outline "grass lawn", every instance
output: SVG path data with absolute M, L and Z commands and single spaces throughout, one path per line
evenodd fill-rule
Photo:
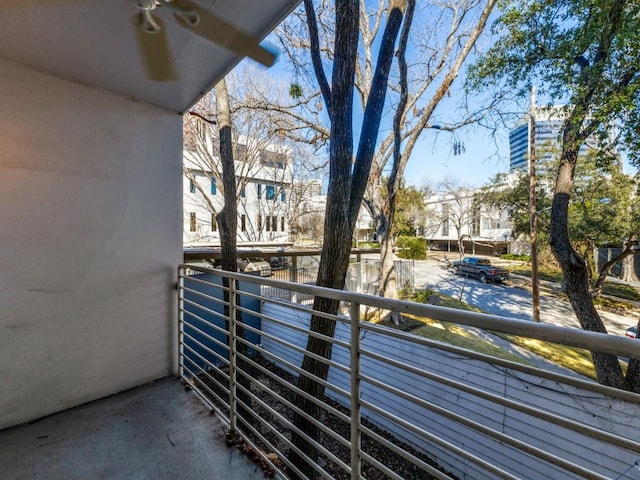
M 522 358 L 472 334 L 458 325 L 427 318 L 421 318 L 405 315 L 406 322 L 401 328 L 428 338 L 500 358 L 527 364 Z M 496 332 L 490 332 L 514 344 L 522 347 L 560 366 L 564 367 L 584 376 L 596 380 L 596 374 L 591 357 L 591 353 L 587 350 L 523 337 Z M 417 302 L 484 313 L 488 313 L 451 297 L 429 290 L 417 291 L 408 299 Z
M 601 296 L 594 298 L 594 303 L 597 307 L 606 308 L 619 312 L 632 311 L 637 309 L 636 305 L 625 300 L 636 302 L 640 301 L 640 288 L 621 283 L 609 281 L 605 281 L 602 292 L 606 296 Z M 562 280 L 563 276 L 559 268 L 539 267 L 539 279 L 560 283 Z M 509 270 L 514 273 L 524 276 L 531 277 L 531 268 L 529 264 L 510 265 Z

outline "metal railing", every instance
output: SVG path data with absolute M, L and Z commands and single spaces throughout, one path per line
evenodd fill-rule
M 594 350 L 632 358 L 640 357 L 640 344 L 631 339 L 415 303 L 182 265 L 179 270 L 179 364 L 181 377 L 228 422 L 231 431 L 261 458 L 265 466 L 285 478 L 292 473 L 306 479 L 291 458 L 292 451 L 310 463 L 317 478 L 342 479 L 390 478 L 559 479 L 567 478 L 624 479 L 640 458 L 640 395 L 607 387 L 574 375 L 565 375 L 459 348 L 412 334 L 361 321 L 363 309 L 375 308 Z M 315 377 L 300 368 L 308 337 L 322 338 L 333 343 L 331 358 L 314 357 L 330 367 L 327 379 Z M 307 298 L 317 295 L 342 301 L 346 315 L 329 315 L 312 311 L 308 305 L 263 295 L 264 288 L 290 291 Z M 332 339 L 309 330 L 311 313 L 337 323 Z M 306 374 L 325 387 L 322 398 L 313 398 L 298 387 L 298 377 Z M 320 431 L 320 440 L 312 439 L 293 422 L 294 413 L 303 416 Z M 294 434 L 314 444 L 319 456 L 317 461 L 305 455 L 291 439 Z M 310 400 L 321 408 L 320 416 L 312 418 L 299 408 L 295 397 Z

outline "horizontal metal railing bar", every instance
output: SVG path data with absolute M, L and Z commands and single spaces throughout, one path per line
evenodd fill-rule
M 223 350 L 228 353 L 230 349 L 228 343 L 229 331 L 218 326 L 196 315 L 185 315 L 185 319 L 182 324 L 184 329 L 189 329 L 207 339 Z M 225 341 L 221 340 L 212 335 L 216 333 L 224 337 Z M 208 332 L 202 329 L 207 327 L 213 330 L 213 332 Z
M 228 395 L 229 393 L 229 389 L 210 375 L 208 371 L 204 369 L 196 363 L 190 360 L 188 360 L 190 364 L 194 365 L 202 375 L 206 376 L 209 380 L 215 383 L 220 388 Z M 213 369 L 219 372 L 224 378 L 228 385 L 229 376 L 213 365 L 196 352 L 192 350 L 189 346 L 185 345 L 185 347 L 195 355 L 199 357 L 209 365 Z M 183 361 L 183 367 L 191 371 Z
M 292 462 L 274 445 L 269 440 L 250 424 L 246 424 L 242 419 L 241 421 L 246 429 L 251 432 L 273 452 L 278 454 L 278 458 L 297 474 L 300 478 L 303 476 L 302 472 L 294 466 Z M 284 473 L 280 468 L 273 463 L 256 443 L 246 436 L 243 436 L 243 440 L 262 458 L 270 464 L 274 470 L 280 472 L 285 479 Z M 286 437 L 276 430 L 271 432 L 282 442 L 286 444 L 287 440 Z M 327 477 L 321 473 L 324 478 L 328 478 Z
M 186 344 L 182 344 L 184 348 L 185 348 L 192 354 L 200 358 L 208 367 L 212 368 L 216 368 L 215 365 L 201 355 L 188 345 Z M 192 359 L 188 358 L 187 359 L 190 363 L 197 364 Z M 198 366 L 198 368 L 202 368 L 200 367 Z
M 385 356 L 369 351 L 362 350 L 363 354 L 417 375 L 451 387 L 457 390 L 466 392 L 499 405 L 514 409 L 538 419 L 542 418 L 552 423 L 584 434 L 588 436 L 609 442 L 640 454 L 640 443 L 620 436 L 611 434 L 595 428 L 525 404 L 499 396 L 475 387 L 470 386 L 462 382 L 456 381 L 420 368 L 407 365 Z M 381 388 L 388 390 L 390 387 L 377 381 L 371 377 L 361 375 L 362 380 L 372 383 L 380 383 Z
M 350 467 L 324 446 L 316 442 L 305 432 L 296 427 L 294 424 L 280 414 L 279 413 L 240 384 L 237 387 L 247 394 L 263 408 L 280 420 L 280 423 L 286 425 L 294 432 L 311 443 L 315 443 L 316 449 L 342 468 L 349 471 Z M 251 408 L 239 399 L 238 401 L 247 411 L 251 415 L 255 418 L 260 418 Z M 335 438 L 337 434 L 330 429 L 326 429 L 322 429 L 327 434 Z M 269 428 L 273 428 L 271 424 L 267 422 L 263 422 L 261 423 Z M 304 417 L 308 420 L 312 420 L 311 416 L 305 414 Z M 246 424 L 243 418 L 239 417 L 243 424 Z M 286 442 L 292 447 L 293 443 Z
M 363 425 L 361 428 L 363 434 L 394 452 L 420 468 L 424 471 L 436 477 L 440 480 L 454 480 L 453 478 L 428 464 L 421 459 L 414 456 L 408 453 L 403 449 L 394 444 L 367 427 Z
M 600 384 L 594 381 L 576 376 L 572 376 L 508 360 L 477 352 L 424 337 L 413 335 L 403 331 L 397 330 L 367 322 L 363 322 L 359 325 L 361 330 L 370 331 L 386 336 L 409 341 L 413 343 L 460 355 L 464 357 L 471 358 L 487 363 L 519 371 L 523 373 L 539 377 L 602 394 L 640 404 L 640 394 Z
M 360 454 L 363 461 L 367 462 L 393 480 L 405 480 L 405 479 L 389 468 L 378 460 L 366 453 L 363 450 Z
M 408 393 L 392 387 L 384 389 L 391 393 L 430 410 L 436 413 L 468 427 L 482 434 L 518 449 L 542 460 L 578 474 L 586 478 L 607 478 L 598 476 L 593 471 L 586 469 L 544 450 L 530 445 L 524 442 L 451 411 Z M 362 405 L 370 408 L 380 410 L 379 406 L 363 400 Z M 372 383 L 379 388 L 384 388 L 384 384 L 376 381 Z
M 481 353 L 416 335 L 363 321 L 360 325 L 361 330 L 371 331 L 382 335 L 409 341 L 417 344 L 460 355 L 464 357 L 476 359 L 486 363 L 519 371 L 526 374 L 569 385 L 623 400 L 640 404 L 640 394 L 600 384 L 592 380 L 531 366 Z
M 191 340 L 209 353 L 214 356 L 220 361 L 228 365 L 228 360 L 221 355 L 214 351 L 186 332 L 183 332 L 183 335 Z M 218 366 L 213 364 L 206 360 L 199 354 L 189 345 L 184 342 L 180 344 L 187 348 L 202 359 L 207 362 L 208 365 L 213 368 L 218 368 Z
M 268 333 L 266 333 L 258 329 L 247 324 L 242 324 L 243 328 L 252 332 L 258 334 L 262 337 L 267 338 L 275 342 L 285 346 L 292 350 L 315 359 L 325 364 L 349 374 L 349 367 L 311 352 L 307 352 L 306 349 L 288 342 Z M 255 346 L 247 340 L 239 337 L 238 340 L 252 348 Z M 348 346 L 344 348 L 349 348 Z
M 269 303 L 281 306 L 301 312 L 308 313 L 311 311 L 311 307 L 307 305 L 296 303 L 289 300 L 285 300 L 275 297 L 267 297 Z M 341 323 L 350 323 L 349 319 L 339 315 L 335 315 L 322 312 L 316 312 L 321 316 L 325 318 L 331 319 Z M 285 290 L 290 291 L 287 287 Z M 262 300 L 266 297 L 262 296 Z M 294 284 L 286 284 L 289 285 L 296 285 Z
M 224 299 L 213 296 L 205 292 L 193 288 L 185 285 L 181 286 L 184 291 L 217 303 L 224 304 L 226 303 Z M 219 286 L 213 283 L 197 279 L 196 277 L 182 277 L 184 278 L 188 278 L 190 282 L 197 283 L 209 287 L 213 287 L 217 289 Z M 221 288 L 218 290 L 227 290 Z
M 185 387 L 190 390 L 197 394 L 199 398 L 203 401 L 210 411 L 215 411 L 219 416 L 222 421 L 228 425 L 228 419 L 224 413 L 212 402 L 210 398 L 205 395 L 196 385 L 188 381 L 188 377 L 183 375 L 179 377 L 181 378 Z
M 315 472 L 319 474 L 326 480 L 336 480 L 331 475 L 314 462 L 311 461 L 308 456 L 303 453 L 286 437 L 276 430 L 271 432 L 275 435 L 285 444 L 286 444 L 311 465 Z M 271 448 L 274 452 L 283 453 L 270 442 L 256 429 L 241 418 L 239 419 L 246 429 L 250 431 L 258 438 Z M 290 468 L 302 479 L 306 476 L 284 455 L 280 455 L 280 460 L 284 462 Z M 243 436 L 243 440 L 247 442 L 254 450 L 260 452 L 260 450 L 255 443 L 250 440 L 247 436 Z M 271 430 L 271 426 L 267 424 L 266 426 Z
M 184 303 L 192 306 L 200 310 L 210 314 L 213 316 L 222 320 L 226 320 L 227 317 L 223 314 L 214 310 L 199 304 L 191 300 L 185 298 L 183 301 Z M 182 308 L 181 311 L 186 314 L 193 315 L 198 315 L 186 309 Z
M 179 273 L 179 278 L 186 278 L 195 283 L 199 283 L 205 285 L 213 285 L 220 290 L 228 292 L 230 290 L 229 286 L 225 287 L 222 283 L 218 285 L 210 281 L 202 279 L 196 276 L 190 275 L 183 273 Z M 216 275 L 220 276 L 220 270 L 214 270 L 204 269 L 210 271 L 202 273 L 212 273 Z
M 255 362 L 250 357 L 244 357 L 244 360 L 253 367 L 259 370 L 281 385 L 302 396 L 315 403 L 326 411 L 334 415 L 339 419 L 349 424 L 350 417 L 331 406 L 311 396 L 307 393 L 301 390 L 296 386 L 282 379 L 272 372 Z M 277 397 L 282 399 L 284 404 L 301 415 L 306 415 L 293 403 L 274 392 Z M 308 419 L 313 423 L 317 420 L 314 419 Z M 320 429 L 325 425 L 319 424 Z M 268 388 L 268 391 L 272 392 L 274 391 Z M 241 369 L 243 376 L 245 373 Z
M 640 343 L 633 339 L 577 329 L 520 320 L 505 317 L 399 300 L 358 293 L 332 289 L 324 287 L 295 284 L 231 272 L 196 267 L 196 269 L 205 273 L 212 273 L 253 283 L 262 284 L 348 302 L 354 301 L 361 304 L 380 308 L 400 313 L 407 313 L 443 321 L 511 334 L 583 348 L 604 353 L 640 358 Z
M 191 378 L 201 386 L 199 387 L 195 383 L 191 383 L 187 378 L 183 376 L 191 388 L 205 398 L 207 398 L 207 404 L 219 414 L 228 422 L 228 417 L 220 407 L 213 402 L 205 395 L 200 390 L 201 387 L 206 390 L 212 398 L 216 399 L 221 405 L 228 405 L 217 394 L 192 371 L 186 367 L 185 368 L 192 376 Z
M 216 325 L 205 320 L 195 315 L 190 315 L 189 320 L 185 320 L 181 323 L 184 327 L 195 331 L 201 335 L 208 339 L 214 343 L 222 349 L 228 352 L 229 350 L 229 346 L 228 344 L 217 339 L 210 334 L 202 330 L 196 323 L 192 323 L 191 320 L 197 320 L 200 324 L 205 326 L 210 327 L 218 333 L 226 337 L 230 336 L 228 330 L 221 328 Z
M 411 423 L 372 404 L 366 406 L 372 411 L 392 421 L 398 425 L 414 433 L 415 433 L 447 450 L 480 466 L 484 469 L 499 476 L 504 479 L 511 480 L 521 480 L 521 479 L 498 467 L 437 436 L 420 428 L 417 427 Z M 363 401 L 363 406 L 366 404 Z
M 188 336 L 192 341 L 196 342 L 213 355 L 219 360 L 227 365 L 229 364 L 228 359 L 219 353 L 207 346 L 203 344 L 197 339 L 187 332 L 186 331 L 182 334 Z M 214 343 L 222 349 L 228 354 L 230 348 L 222 342 L 220 342 L 200 330 L 190 325 L 188 327 L 208 339 Z
M 264 356 L 272 359 L 276 359 L 277 361 L 301 375 L 304 375 L 310 378 L 314 381 L 346 398 L 350 397 L 349 392 L 330 383 L 326 380 L 322 379 L 278 356 L 257 345 L 252 345 L 252 348 L 259 352 Z M 312 397 L 308 398 L 316 404 L 319 400 Z M 295 392 L 304 395 L 304 393 L 300 389 Z
M 239 310 L 260 318 L 263 320 L 271 322 L 297 332 L 303 333 L 312 337 L 324 340 L 347 349 L 351 346 L 348 342 L 337 339 L 311 331 L 307 328 L 302 327 L 283 321 L 271 316 L 253 311 L 244 307 L 238 307 Z M 348 320 L 340 319 L 341 323 L 349 323 Z M 328 320 L 335 320 L 340 317 L 334 316 Z M 309 312 L 308 308 L 306 312 Z

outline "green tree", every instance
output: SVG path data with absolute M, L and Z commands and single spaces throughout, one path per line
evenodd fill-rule
M 637 0 L 531 0 L 525 1 L 505 0 L 501 6 L 501 14 L 494 26 L 494 33 L 500 36 L 495 44 L 473 69 L 475 88 L 493 84 L 525 94 L 533 81 L 539 88 L 539 92 L 554 101 L 567 101 L 559 162 L 553 194 L 550 233 L 550 245 L 563 271 L 567 295 L 583 329 L 606 333 L 606 329 L 590 297 L 588 266 L 584 258 L 572 245 L 569 226 L 569 204 L 574 187 L 575 171 L 580 159 L 579 150 L 589 138 L 594 139 L 602 145 L 611 142 L 627 152 L 631 159 L 637 163 L 640 155 L 640 137 L 637 133 L 640 127 L 640 50 L 637 45 L 640 28 L 639 4 Z M 631 359 L 625 378 L 617 356 L 592 351 L 598 381 L 606 385 L 640 391 L 640 359 Z M 612 138 L 611 131 L 618 133 Z
M 424 195 L 420 190 L 413 186 L 404 186 L 398 190 L 396 197 L 394 222 L 392 224 L 392 234 L 396 240 L 400 236 L 416 236 L 420 227 L 424 223 L 423 220 L 426 213 L 426 207 Z
M 515 174 L 498 174 L 483 187 L 478 195 L 478 200 L 481 204 L 501 210 L 506 210 L 513 224 L 512 231 L 512 237 L 517 238 L 522 235 L 529 235 L 530 231 L 529 212 L 529 193 L 530 179 L 528 173 L 519 172 Z M 538 218 L 539 238 L 541 244 L 548 240 L 549 220 L 548 210 L 551 204 L 551 198 L 545 189 L 538 189 L 536 193 L 536 205 L 539 213 Z
M 601 294 L 603 284 L 613 265 L 638 252 L 636 248 L 640 234 L 636 193 L 637 186 L 636 180 L 623 172 L 620 158 L 615 157 L 606 162 L 601 162 L 596 152 L 589 152 L 576 167 L 574 193 L 569 208 L 569 234 L 575 249 L 580 252 L 587 263 L 588 274 L 592 274 L 596 263 L 593 257 L 596 247 L 607 246 L 621 247 L 622 251 L 601 267 L 596 280 L 591 289 L 591 297 Z

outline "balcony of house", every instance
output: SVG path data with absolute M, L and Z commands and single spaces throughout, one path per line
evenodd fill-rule
M 576 375 L 536 368 L 526 361 L 506 360 L 443 343 L 374 322 L 387 311 L 450 322 L 464 329 L 483 329 L 583 347 L 630 358 L 640 354 L 635 340 L 366 295 L 186 265 L 178 270 L 178 378 L 170 377 L 54 415 L 0 432 L 0 469 L 3 479 L 145 478 L 284 478 L 369 479 L 633 479 L 640 459 L 640 395 L 607 387 Z M 314 311 L 312 299 L 317 296 L 341 301 L 336 316 Z M 333 344 L 329 358 L 305 353 L 309 337 Z M 326 375 L 312 376 L 301 367 L 305 354 L 327 366 Z M 311 316 L 336 328 L 333 337 L 310 332 Z M 302 375 L 321 387 L 320 393 L 312 396 L 298 385 Z M 316 405 L 319 415 L 310 417 L 303 405 Z M 309 421 L 303 429 L 297 417 Z

